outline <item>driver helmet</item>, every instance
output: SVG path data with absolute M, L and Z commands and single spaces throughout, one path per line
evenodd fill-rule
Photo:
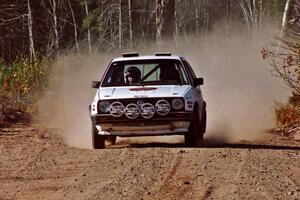
M 124 74 L 125 82 L 125 83 L 130 84 L 136 83 L 140 81 L 141 77 L 141 72 L 137 67 L 133 66 L 130 67 L 126 69 Z
M 178 80 L 177 76 L 178 77 L 179 77 L 178 70 L 176 68 L 174 63 L 165 63 L 163 64 L 159 64 L 161 65 L 160 68 L 160 79 L 163 80 Z

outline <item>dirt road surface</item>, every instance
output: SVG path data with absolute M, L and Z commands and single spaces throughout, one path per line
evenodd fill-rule
M 250 143 L 245 141 L 233 144 L 212 145 L 201 148 L 184 148 L 182 144 L 155 143 L 133 144 L 123 143 L 114 145 L 104 150 L 78 149 L 70 147 L 58 136 L 54 130 L 46 130 L 30 125 L 16 125 L 12 127 L 0 129 L 0 200 L 23 199 L 27 200 L 40 199 L 76 199 L 80 200 L 87 199 L 198 199 L 300 199 L 300 142 L 286 140 L 277 136 L 267 136 L 264 140 Z

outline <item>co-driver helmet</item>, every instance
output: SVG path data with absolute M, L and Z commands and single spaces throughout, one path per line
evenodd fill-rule
M 124 76 L 125 80 L 125 83 L 130 84 L 136 83 L 140 81 L 141 77 L 141 72 L 137 67 L 133 66 L 129 67 L 125 70 Z

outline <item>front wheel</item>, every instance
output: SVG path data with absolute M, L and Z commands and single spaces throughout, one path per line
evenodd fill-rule
M 189 147 L 197 147 L 202 146 L 204 142 L 203 135 L 204 135 L 202 127 L 204 127 L 200 123 L 198 109 L 195 109 L 193 116 L 193 118 L 191 124 L 190 124 L 188 132 L 184 135 L 185 139 L 185 145 Z
M 206 132 L 207 118 L 207 113 L 206 108 L 204 111 L 203 109 L 202 116 L 200 124 L 201 133 L 204 134 Z
M 104 149 L 105 147 L 105 136 L 97 134 L 99 133 L 99 132 L 97 128 L 96 127 L 94 122 L 92 122 L 92 144 L 94 149 Z

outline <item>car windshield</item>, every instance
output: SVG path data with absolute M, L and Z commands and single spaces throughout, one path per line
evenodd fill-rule
M 102 85 L 103 87 L 114 86 L 119 86 L 142 85 L 184 85 L 188 84 L 186 73 L 181 64 L 178 60 L 170 60 L 147 60 L 125 61 L 113 62 L 110 66 L 103 81 Z

